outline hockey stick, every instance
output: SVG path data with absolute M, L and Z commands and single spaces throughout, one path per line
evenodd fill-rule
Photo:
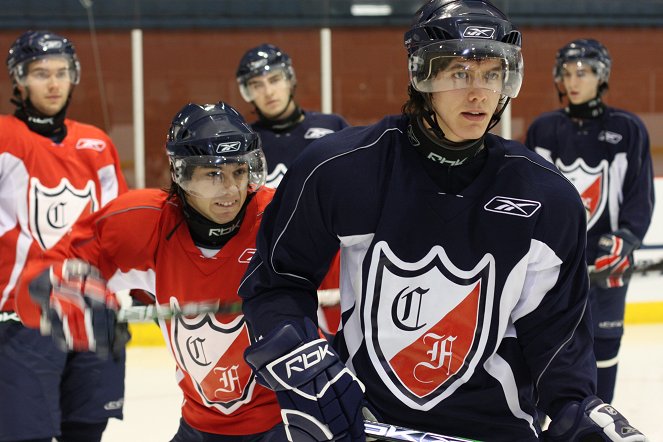
M 646 277 L 663 276 L 663 259 L 659 259 L 655 260 L 638 260 L 632 268 L 632 276 L 636 275 Z M 594 281 L 601 278 L 596 271 L 594 265 L 589 265 L 588 269 L 590 280 Z
M 365 420 L 364 422 L 366 435 L 379 440 L 395 442 L 407 441 L 414 442 L 479 442 L 469 439 L 461 438 L 405 428 L 389 424 Z
M 142 306 L 137 306 L 123 307 L 118 311 L 117 322 L 150 322 L 160 319 L 169 319 L 179 316 L 192 316 L 209 313 L 230 314 L 242 313 L 242 302 L 238 301 L 225 303 L 217 302 L 189 303 L 176 307 L 166 304 L 154 304 Z M 318 290 L 319 304 L 323 306 L 337 305 L 340 301 L 340 295 L 338 289 Z
M 117 314 L 116 321 L 121 323 L 134 322 L 150 322 L 160 319 L 169 319 L 180 316 L 192 316 L 209 313 L 232 314 L 241 313 L 242 304 L 241 301 L 226 303 L 215 302 L 197 303 L 190 303 L 175 307 L 167 304 L 155 304 L 143 306 L 136 306 L 124 307 L 119 310 Z

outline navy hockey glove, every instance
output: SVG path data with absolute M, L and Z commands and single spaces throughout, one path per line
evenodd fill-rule
M 623 416 L 612 406 L 602 402 L 597 396 L 590 396 L 581 403 L 573 402 L 564 407 L 551 422 L 547 430 L 542 434 L 544 442 L 598 442 L 602 441 L 617 442 L 647 442 L 648 440 L 641 432 L 630 425 L 627 419 Z
M 605 288 L 621 287 L 627 284 L 632 274 L 634 261 L 633 252 L 640 246 L 640 242 L 634 234 L 627 229 L 623 228 L 611 233 L 602 235 L 599 240 L 598 245 L 599 252 L 594 264 L 594 269 L 591 276 L 591 280 L 600 287 Z
M 304 328 L 298 323 L 287 321 L 264 338 L 248 347 L 245 353 L 245 359 L 255 372 L 259 383 L 275 391 L 277 396 L 288 439 L 299 442 L 335 441 L 351 442 L 365 440 L 362 407 L 364 386 L 340 360 L 327 340 L 320 338 L 317 328 L 310 319 L 306 318 Z
M 42 308 L 41 330 L 42 334 L 51 336 L 58 347 L 64 351 L 94 351 L 102 358 L 107 358 L 112 351 L 114 355 L 127 343 L 129 335 L 125 328 L 116 327 L 116 313 L 120 309 L 116 296 L 107 289 L 105 280 L 100 276 L 98 269 L 81 260 L 71 259 L 63 262 L 46 270 L 32 281 L 29 286 L 30 295 Z

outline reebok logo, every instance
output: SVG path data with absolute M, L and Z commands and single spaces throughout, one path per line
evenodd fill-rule
M 609 131 L 601 131 L 598 136 L 598 140 L 600 141 L 604 141 L 611 144 L 618 144 L 622 139 L 623 138 L 621 134 Z
M 305 139 L 316 139 L 324 137 L 324 136 L 334 132 L 335 131 L 325 128 L 324 128 L 313 127 L 308 129 L 304 136 Z
M 484 209 L 488 211 L 523 217 L 531 217 L 541 206 L 540 202 L 515 198 L 510 197 L 496 196 L 484 206 Z
M 216 148 L 216 152 L 219 153 L 234 152 L 239 151 L 239 150 L 241 146 L 241 142 L 239 141 L 235 141 L 233 142 L 229 142 L 219 143 Z
M 100 152 L 104 150 L 107 144 L 102 140 L 98 139 L 86 138 L 82 138 L 77 141 L 76 148 L 81 150 L 86 149 L 94 150 Z
M 463 37 L 479 38 L 490 39 L 494 39 L 495 32 L 495 28 L 476 26 L 468 26 L 463 32 Z

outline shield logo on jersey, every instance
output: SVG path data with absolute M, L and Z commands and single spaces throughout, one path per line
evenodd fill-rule
M 588 166 L 582 158 L 579 158 L 570 165 L 565 165 L 558 158 L 556 165 L 566 178 L 571 181 L 578 191 L 587 211 L 587 228 L 590 229 L 600 217 L 604 210 L 607 204 L 608 186 L 608 175 L 609 165 L 607 160 L 603 160 L 595 167 Z
M 277 188 L 284 176 L 287 171 L 287 167 L 282 163 L 278 163 L 274 168 L 268 175 L 266 178 L 266 186 L 273 188 Z
M 252 341 L 248 328 L 243 316 L 239 316 L 229 323 L 222 323 L 216 320 L 213 314 L 206 314 L 191 318 L 179 317 L 171 322 L 171 340 L 178 363 L 189 375 L 202 401 L 208 406 L 216 409 L 225 414 L 231 414 L 244 404 L 250 401 L 255 384 L 253 372 L 243 359 L 244 349 L 250 345 Z
M 467 381 L 474 371 L 485 348 L 490 326 L 490 312 L 493 304 L 494 270 L 493 257 L 487 254 L 472 271 L 462 271 L 452 264 L 441 247 L 436 246 L 420 261 L 413 263 L 401 261 L 390 249 L 387 243 L 379 242 L 374 249 L 367 284 L 363 313 L 368 352 L 381 378 L 395 396 L 414 409 L 429 410 Z
M 43 185 L 38 178 L 32 177 L 30 181 L 29 211 L 30 225 L 34 237 L 43 249 L 48 249 L 55 245 L 70 229 L 81 215 L 94 212 L 99 208 L 95 188 L 95 184 L 91 179 L 83 189 L 77 189 L 64 177 L 56 188 L 50 188 Z

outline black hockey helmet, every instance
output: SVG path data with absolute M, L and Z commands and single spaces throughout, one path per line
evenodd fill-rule
M 559 88 L 563 80 L 564 65 L 570 62 L 575 62 L 581 64 L 587 64 L 597 76 L 599 80 L 599 94 L 603 92 L 607 88 L 611 70 L 612 60 L 606 47 L 598 41 L 593 39 L 578 39 L 570 42 L 558 50 L 555 59 L 555 65 L 553 69 L 553 77 Z
M 32 62 L 39 59 L 51 56 L 59 56 L 67 58 L 70 64 L 70 76 L 72 84 L 78 84 L 80 80 L 80 64 L 74 47 L 70 40 L 55 33 L 46 30 L 36 31 L 30 30 L 20 35 L 12 45 L 9 50 L 6 62 L 10 78 L 16 83 L 21 83 L 25 78 L 27 74 L 27 66 Z
M 187 192 L 195 196 L 210 197 L 192 187 L 191 178 L 193 169 L 197 167 L 218 168 L 226 164 L 248 164 L 248 192 L 255 192 L 265 183 L 267 168 L 260 137 L 245 121 L 241 114 L 231 106 L 223 102 L 212 104 L 187 104 L 175 115 L 169 129 L 165 146 L 170 161 L 172 178 L 174 182 Z
M 285 77 L 290 83 L 292 90 L 296 85 L 296 78 L 295 73 L 290 56 L 275 45 L 265 43 L 249 50 L 242 57 L 237 68 L 236 77 L 242 97 L 248 102 L 253 101 L 251 94 L 247 87 L 247 83 L 251 78 L 280 70 L 284 73 Z
M 437 72 L 447 66 L 450 60 L 460 58 L 479 60 L 490 58 L 497 58 L 502 60 L 503 74 L 499 94 L 512 98 L 516 97 L 521 87 L 524 69 L 521 51 L 521 34 L 501 11 L 487 0 L 431 0 L 419 9 L 409 30 L 404 34 L 404 42 L 409 58 L 409 70 L 411 83 L 414 89 L 420 92 L 427 93 L 440 91 L 438 82 L 434 81 Z

